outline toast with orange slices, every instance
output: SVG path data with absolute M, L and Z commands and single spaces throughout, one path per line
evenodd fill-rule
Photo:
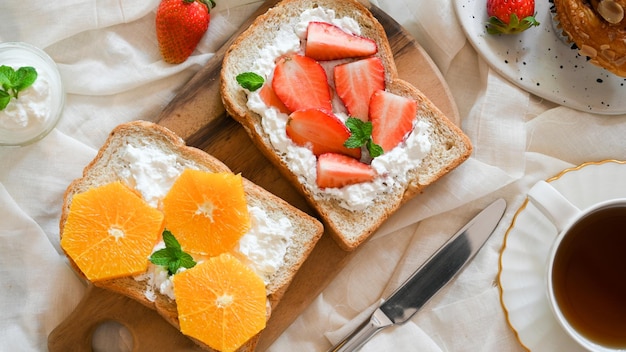
M 325 226 L 344 250 L 353 250 L 369 237 L 400 206 L 459 165 L 471 155 L 472 146 L 467 136 L 445 116 L 421 91 L 399 78 L 389 43 L 383 28 L 367 8 L 354 0 L 283 0 L 260 17 L 235 40 L 226 53 L 221 72 L 222 99 L 228 113 L 243 126 L 255 144 L 264 154 L 303 195 L 318 213 Z
M 137 121 L 120 125 L 113 130 L 93 161 L 85 167 L 82 177 L 73 181 L 65 193 L 60 226 L 61 245 L 77 273 L 97 286 L 128 296 L 155 310 L 179 330 L 182 324 L 176 300 L 153 285 L 155 264 L 147 263 L 149 254 L 138 256 L 149 269 L 139 269 L 125 275 L 121 272 L 89 280 L 93 271 L 102 272 L 108 268 L 92 268 L 100 257 L 111 258 L 108 253 L 99 252 L 83 255 L 95 257 L 85 261 L 69 249 L 72 245 L 69 238 L 79 231 L 79 241 L 96 233 L 90 227 L 99 227 L 108 221 L 130 222 L 148 237 L 148 232 L 157 238 L 147 240 L 152 252 L 158 249 L 162 231 L 175 226 L 175 221 L 167 218 L 167 208 L 164 221 L 153 213 L 162 211 L 171 203 L 175 213 L 179 215 L 184 203 L 169 199 L 188 195 L 183 192 L 170 196 L 185 174 L 196 173 L 202 178 L 193 187 L 199 191 L 187 192 L 195 196 L 205 184 L 212 182 L 209 178 L 216 175 L 229 179 L 235 186 L 228 185 L 218 190 L 220 199 L 231 197 L 224 188 L 241 188 L 244 206 L 264 214 L 263 224 L 254 224 L 259 215 L 236 214 L 236 225 L 244 228 L 236 231 L 252 233 L 252 228 L 263 226 L 252 241 L 264 242 L 262 237 L 273 231 L 272 224 L 286 224 L 288 240 L 283 252 L 273 252 L 279 264 L 272 273 L 257 274 L 258 268 L 248 272 L 261 282 L 263 313 L 266 321 L 280 300 L 298 269 L 306 259 L 323 232 L 323 228 L 320 222 L 239 175 L 233 175 L 227 166 L 202 150 L 186 146 L 183 140 L 164 127 L 149 122 Z M 224 254 L 199 255 L 195 268 L 182 271 L 188 279 L 177 279 L 178 273 L 171 275 L 175 293 L 187 296 L 194 295 L 192 270 L 211 261 L 215 265 L 229 265 L 229 272 L 240 273 L 243 267 L 254 268 L 255 257 L 242 250 L 241 245 Z M 80 198 L 80 205 L 73 201 L 94 190 L 103 192 L 95 195 L 96 208 L 109 204 L 127 206 L 115 216 L 116 220 L 85 214 L 85 199 Z M 133 236 L 130 229 L 126 232 L 122 223 L 119 229 L 110 226 L 106 232 L 119 243 Z M 260 331 L 236 348 L 224 346 L 224 350 L 253 351 Z M 214 345 L 180 329 L 206 350 L 219 350 Z M 125 253 L 120 260 L 107 259 L 109 262 L 126 261 L 133 253 Z M 86 219 L 87 225 L 72 218 L 79 215 Z M 138 217 L 144 212 L 150 215 L 148 221 Z M 234 261 L 242 263 L 238 268 L 230 265 Z M 187 243 L 180 237 L 183 252 Z M 150 222 L 151 226 L 141 227 L 143 222 Z M 107 212 L 100 208 L 90 213 Z M 230 202 L 225 208 L 235 207 Z M 115 189 L 116 194 L 105 188 Z M 206 207 L 198 210 L 208 211 Z

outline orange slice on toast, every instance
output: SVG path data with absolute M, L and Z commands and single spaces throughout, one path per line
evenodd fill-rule
M 91 282 L 138 274 L 146 270 L 149 263 L 148 259 L 163 230 L 164 214 L 160 211 L 151 207 L 138 195 L 120 182 L 113 182 L 74 195 L 61 240 L 61 247 Z
M 176 236 L 184 251 L 191 253 L 211 256 L 215 256 L 233 249 L 243 235 L 249 231 L 251 224 L 241 176 L 230 173 L 214 173 L 190 169 L 186 169 L 179 176 L 163 200 L 166 227 Z
M 192 268 L 176 274 L 173 278 L 173 288 L 176 299 L 181 331 L 186 335 L 201 341 L 211 347 L 220 351 L 234 351 L 263 329 L 266 324 L 266 295 L 264 282 L 258 275 L 230 254 L 225 253 L 198 264 Z

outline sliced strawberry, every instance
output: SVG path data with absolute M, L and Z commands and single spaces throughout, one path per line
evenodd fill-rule
M 381 146 L 386 153 L 402 142 L 408 133 L 412 130 L 417 111 L 417 104 L 414 100 L 382 90 L 378 90 L 372 95 L 369 108 L 370 119 L 372 123 L 372 138 L 373 142 Z
M 330 88 L 328 84 L 326 73 L 323 67 L 316 60 L 300 55 L 293 54 L 280 57 L 277 61 L 272 82 L 272 88 L 278 97 L 290 111 L 293 111 L 312 108 L 320 108 L 332 110 Z
M 261 88 L 259 92 L 261 98 L 266 105 L 270 107 L 275 107 L 281 112 L 286 114 L 290 114 L 291 112 L 277 96 L 272 88 L 270 84 L 264 84 Z
M 319 109 L 308 109 L 293 112 L 289 117 L 286 128 L 287 135 L 296 144 L 301 146 L 310 147 L 314 154 L 318 155 L 330 152 L 344 154 L 360 159 L 361 155 L 361 148 L 347 148 L 343 145 L 350 135 L 349 129 L 332 112 Z
M 314 21 L 309 23 L 307 30 L 307 40 L 305 48 L 305 55 L 318 60 L 331 60 L 369 56 L 377 52 L 377 44 L 371 39 L 351 34 L 332 24 L 324 22 L 316 22 Z
M 334 77 L 336 92 L 344 104 L 350 116 L 358 118 L 364 121 L 368 121 L 369 102 L 371 97 L 374 92 L 385 88 L 385 75 L 384 66 L 380 58 L 376 57 L 363 59 L 344 64 L 337 65 L 334 69 Z
M 353 184 L 372 181 L 376 176 L 376 171 L 370 166 L 346 155 L 331 153 L 319 155 L 317 163 L 317 178 L 316 183 L 319 188 L 337 188 Z

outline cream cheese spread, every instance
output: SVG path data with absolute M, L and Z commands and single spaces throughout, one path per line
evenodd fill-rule
M 147 280 L 146 290 L 144 292 L 145 297 L 152 302 L 156 301 L 157 293 L 168 296 L 171 299 L 175 299 L 172 282 L 167 269 L 164 267 L 150 264 L 146 272 L 135 277 L 136 281 L 143 281 Z M 162 241 L 155 247 L 155 251 L 165 247 L 164 243 Z M 186 268 L 182 268 L 177 271 L 182 272 Z
M 150 144 L 135 146 L 129 144 L 124 146 L 121 152 L 123 165 L 119 174 L 123 182 L 137 190 L 148 203 L 154 207 L 159 207 L 163 198 L 167 193 L 177 178 L 185 168 L 199 169 L 200 167 L 194 163 L 181 159 Z M 261 208 L 252 206 L 247 206 L 251 219 L 251 229 L 240 239 L 239 244 L 231 253 L 239 258 L 262 278 L 267 286 L 276 272 L 282 267 L 287 250 L 292 243 L 293 226 L 287 218 L 273 219 Z M 147 299 L 154 302 L 157 292 L 175 300 L 171 278 L 165 268 L 150 264 L 148 271 L 135 277 L 136 281 L 147 281 L 147 288 L 144 293 Z M 161 240 L 154 248 L 153 252 L 166 247 Z M 194 256 L 195 262 L 201 262 L 208 258 L 203 256 Z M 182 268 L 178 272 L 186 269 Z
M 264 281 L 267 286 L 270 282 L 272 277 L 284 263 L 284 259 L 291 241 L 291 237 L 294 229 L 288 218 L 281 218 L 277 220 L 270 218 L 266 212 L 262 209 L 257 207 L 248 207 L 252 222 L 251 230 L 240 239 L 237 251 L 248 259 L 251 267 Z
M 340 188 L 331 188 L 321 189 L 316 186 L 316 159 L 313 153 L 307 148 L 295 145 L 286 134 L 286 126 L 288 115 L 266 105 L 260 97 L 259 91 L 248 92 L 248 108 L 262 116 L 262 128 L 268 135 L 273 146 L 302 184 L 309 188 L 317 199 L 337 199 L 341 206 L 349 210 L 362 210 L 371 205 L 376 198 L 397 189 L 407 187 L 407 175 L 409 171 L 418 167 L 431 148 L 430 136 L 430 125 L 424 121 L 417 121 L 412 131 L 403 143 L 373 160 L 371 164 L 379 176 L 374 181 L 351 185 Z M 331 23 L 350 33 L 360 35 L 361 31 L 357 22 L 350 17 L 337 18 L 333 10 L 318 7 L 303 12 L 295 26 L 285 24 L 277 31 L 274 43 L 262 49 L 251 70 L 267 79 L 267 83 L 271 82 L 276 58 L 289 53 L 304 53 L 302 44 L 305 40 L 308 23 L 312 21 L 321 21 Z M 345 108 L 336 95 L 333 95 L 333 113 L 344 122 L 347 118 Z M 333 66 L 343 62 L 339 60 L 321 63 L 329 76 Z
M 50 91 L 50 79 L 45 71 L 41 69 L 35 68 L 38 73 L 38 77 L 32 85 L 19 93 L 18 99 L 12 98 L 6 108 L 0 111 L 0 128 L 11 131 L 26 129 L 39 129 L 51 115 L 52 97 Z M 12 67 L 16 70 L 20 67 Z
M 176 155 L 169 153 L 165 153 L 156 146 L 148 144 L 141 146 L 134 146 L 129 144 L 125 146 L 123 151 L 120 153 L 122 159 L 128 166 L 122 169 L 119 175 L 126 184 L 140 192 L 145 201 L 153 207 L 159 207 L 161 199 L 165 196 L 177 178 L 185 168 L 199 169 L 197 165 L 188 161 L 180 160 Z

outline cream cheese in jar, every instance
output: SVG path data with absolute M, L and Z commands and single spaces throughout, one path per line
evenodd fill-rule
M 37 78 L 31 86 L 19 92 L 18 99 L 12 97 L 6 107 L 0 111 L 0 145 L 25 145 L 36 141 L 47 135 L 56 125 L 61 114 L 65 100 L 65 95 L 60 74 L 54 61 L 43 51 L 29 44 L 17 42 L 0 43 L 0 65 L 8 66 L 16 70 L 22 67 L 33 67 L 37 72 Z

